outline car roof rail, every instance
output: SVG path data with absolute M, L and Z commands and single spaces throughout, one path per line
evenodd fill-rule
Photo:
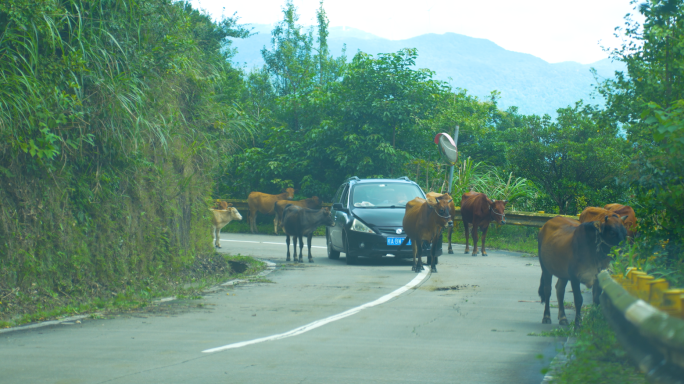
M 353 176 L 349 178 L 345 181 L 355 180 L 356 181 L 360 181 L 360 178 L 356 176 Z
M 402 176 L 398 178 L 400 180 L 411 181 L 408 176 Z

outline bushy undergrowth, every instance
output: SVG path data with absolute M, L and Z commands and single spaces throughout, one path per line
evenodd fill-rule
M 108 313 L 125 311 L 147 306 L 156 298 L 172 296 L 183 297 L 196 297 L 209 285 L 222 282 L 228 279 L 254 275 L 265 268 L 265 263 L 246 256 L 230 256 L 215 253 L 195 258 L 192 263 L 173 273 L 162 273 L 147 277 L 135 284 L 129 283 L 115 287 L 104 287 L 85 296 L 53 295 L 36 285 L 28 295 L 21 291 L 12 291 L 0 302 L 0 328 L 18 325 L 68 316 L 97 313 L 103 315 Z M 3 316 L 8 310 L 16 314 L 11 317 Z
M 576 343 L 570 353 L 570 360 L 559 371 L 554 373 L 554 383 L 574 384 L 599 383 L 613 384 L 646 383 L 645 377 L 631 361 L 625 351 L 616 338 L 612 329 L 605 319 L 600 307 L 591 305 L 583 308 L 584 313 L 582 328 L 572 336 L 577 338 Z
M 539 228 L 508 225 L 499 226 L 492 223 L 489 228 L 485 244 L 487 249 L 496 249 L 513 251 L 526 253 L 537 256 L 537 237 Z M 452 239 L 453 243 L 465 244 L 465 235 L 462 221 L 455 224 Z M 446 250 L 448 232 L 445 231 L 443 239 L 445 245 L 444 248 Z M 478 250 L 480 249 L 481 243 L 481 232 L 478 232 Z M 469 240 L 472 249 L 472 236 Z

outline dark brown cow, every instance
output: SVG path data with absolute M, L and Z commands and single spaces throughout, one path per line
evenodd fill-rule
M 505 224 L 505 216 L 504 211 L 508 200 L 498 200 L 494 201 L 489 198 L 483 193 L 471 192 L 467 192 L 462 196 L 461 205 L 461 215 L 465 231 L 466 242 L 465 253 L 469 253 L 469 225 L 472 224 L 473 251 L 472 256 L 477 256 L 478 228 L 482 229 L 482 256 L 487 256 L 485 245 L 487 232 L 491 221 L 494 221 L 500 224 Z
M 452 200 L 449 204 L 449 212 L 452 219 L 451 223 L 448 227 L 448 253 L 453 255 L 452 241 L 452 237 L 454 226 L 454 222 L 452 221 L 456 219 L 456 212 L 455 205 Z M 436 197 L 442 195 L 435 192 L 429 192 L 425 195 L 428 197 Z
M 627 236 L 633 239 L 636 235 L 637 231 L 637 219 L 634 210 L 629 206 L 615 203 L 613 204 L 607 204 L 604 208 L 620 216 L 626 216 L 626 218 L 623 222 L 627 230 Z
M 322 203 L 316 195 L 312 197 L 297 201 L 286 200 L 282 200 L 276 201 L 274 208 L 276 215 L 276 224 L 274 230 L 275 234 L 278 235 L 278 226 L 282 227 L 282 221 L 284 208 L 289 204 L 316 210 L 322 208 Z
M 600 285 L 596 284 L 597 274 L 608 266 L 612 260 L 608 253 L 612 247 L 625 240 L 626 236 L 626 231 L 621 218 L 612 215 L 605 216 L 603 220 L 581 223 L 577 220 L 558 216 L 547 221 L 541 229 L 538 236 L 538 253 L 542 274 L 538 292 L 545 307 L 542 323 L 551 324 L 549 304 L 551 293 L 551 284 L 553 275 L 558 277 L 556 289 L 559 310 L 558 314 L 559 324 L 564 325 L 568 324 L 564 308 L 564 296 L 567 282 L 570 281 L 573 292 L 576 310 L 575 327 L 579 327 L 581 318 L 581 308 L 583 300 L 581 292 L 580 282 L 589 288 L 593 287 L 593 300 L 597 305 L 601 290 Z
M 291 200 L 294 196 L 294 188 L 287 188 L 283 193 L 276 195 L 272 195 L 259 192 L 251 192 L 248 196 L 248 203 L 250 211 L 250 215 L 249 219 L 250 223 L 250 231 L 254 233 L 258 232 L 256 224 L 256 218 L 257 212 L 265 214 L 272 215 L 275 213 L 274 206 L 275 202 L 281 200 Z M 274 227 L 277 226 L 277 217 L 274 217 Z
M 429 257 L 429 261 L 431 265 L 431 272 L 437 273 L 435 265 L 437 257 L 435 251 L 444 226 L 452 219 L 449 210 L 449 204 L 453 199 L 447 194 L 436 196 L 430 196 L 427 200 L 420 198 L 415 198 L 406 204 L 406 209 L 403 221 L 403 228 L 407 236 L 403 241 L 397 251 L 398 253 L 411 239 L 413 250 L 413 265 L 412 270 L 418 273 L 422 271 L 422 246 L 423 242 L 429 242 L 431 245 L 431 253 Z
M 313 264 L 313 258 L 311 252 L 311 243 L 314 230 L 320 225 L 331 226 L 336 226 L 330 211 L 327 207 L 318 210 L 314 210 L 297 206 L 298 205 L 288 204 L 283 211 L 283 220 L 282 225 L 287 237 L 286 241 L 287 245 L 287 257 L 286 261 L 290 261 L 290 237 L 293 236 L 293 251 L 294 249 L 293 261 L 297 262 L 296 242 L 298 237 L 300 247 L 299 262 L 302 262 L 303 242 L 303 236 L 307 236 L 308 250 L 308 261 Z

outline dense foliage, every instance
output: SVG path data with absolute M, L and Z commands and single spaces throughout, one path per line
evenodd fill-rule
M 0 316 L 13 314 L 21 301 L 47 306 L 43 297 L 77 297 L 149 288 L 157 278 L 173 274 L 200 254 L 209 251 L 206 208 L 216 156 L 234 149 L 241 133 L 249 132 L 249 127 L 233 104 L 243 88 L 240 73 L 232 68 L 228 60 L 230 51 L 226 38 L 248 35 L 230 17 L 216 24 L 186 3 L 163 0 L 136 2 L 125 0 L 11 0 L 0 2 L 0 276 Z
M 603 83 L 600 90 L 608 99 L 607 113 L 612 119 L 621 123 L 630 142 L 631 164 L 622 182 L 632 190 L 634 207 L 640 220 L 639 228 L 640 236 L 632 252 L 635 256 L 634 263 L 648 269 L 652 274 L 666 275 L 680 284 L 684 284 L 684 232 L 681 223 L 684 218 L 684 170 L 682 166 L 684 127 L 684 3 L 672 0 L 650 0 L 637 5 L 637 9 L 645 18 L 643 26 L 628 18 L 625 26 L 621 31 L 627 38 L 625 44 L 613 52 L 613 57 L 627 64 L 628 74 L 618 74 L 616 79 Z

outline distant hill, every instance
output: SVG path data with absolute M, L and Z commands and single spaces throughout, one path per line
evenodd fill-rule
M 438 34 L 427 34 L 404 40 L 388 40 L 353 28 L 335 27 L 330 29 L 329 44 L 333 55 L 339 56 L 345 43 L 347 48 L 346 54 L 349 60 L 358 50 L 371 54 L 394 52 L 402 48 L 418 48 L 417 66 L 435 71 L 437 79 L 449 82 L 452 86 L 467 89 L 469 93 L 487 99 L 491 91 L 496 90 L 500 92 L 499 106 L 503 109 L 513 106 L 518 106 L 520 112 L 526 114 L 549 114 L 554 117 L 556 109 L 570 105 L 581 99 L 588 103 L 603 104 L 603 99 L 592 99 L 593 86 L 596 82 L 589 69 L 595 68 L 600 78 L 612 77 L 616 70 L 624 70 L 624 64 L 606 59 L 587 65 L 574 62 L 549 63 L 532 55 L 505 50 L 491 41 L 452 33 Z M 233 61 L 248 68 L 264 65 L 260 52 L 265 45 L 269 49 L 271 25 L 251 25 L 257 34 L 247 39 L 234 41 L 233 46 L 238 51 Z

